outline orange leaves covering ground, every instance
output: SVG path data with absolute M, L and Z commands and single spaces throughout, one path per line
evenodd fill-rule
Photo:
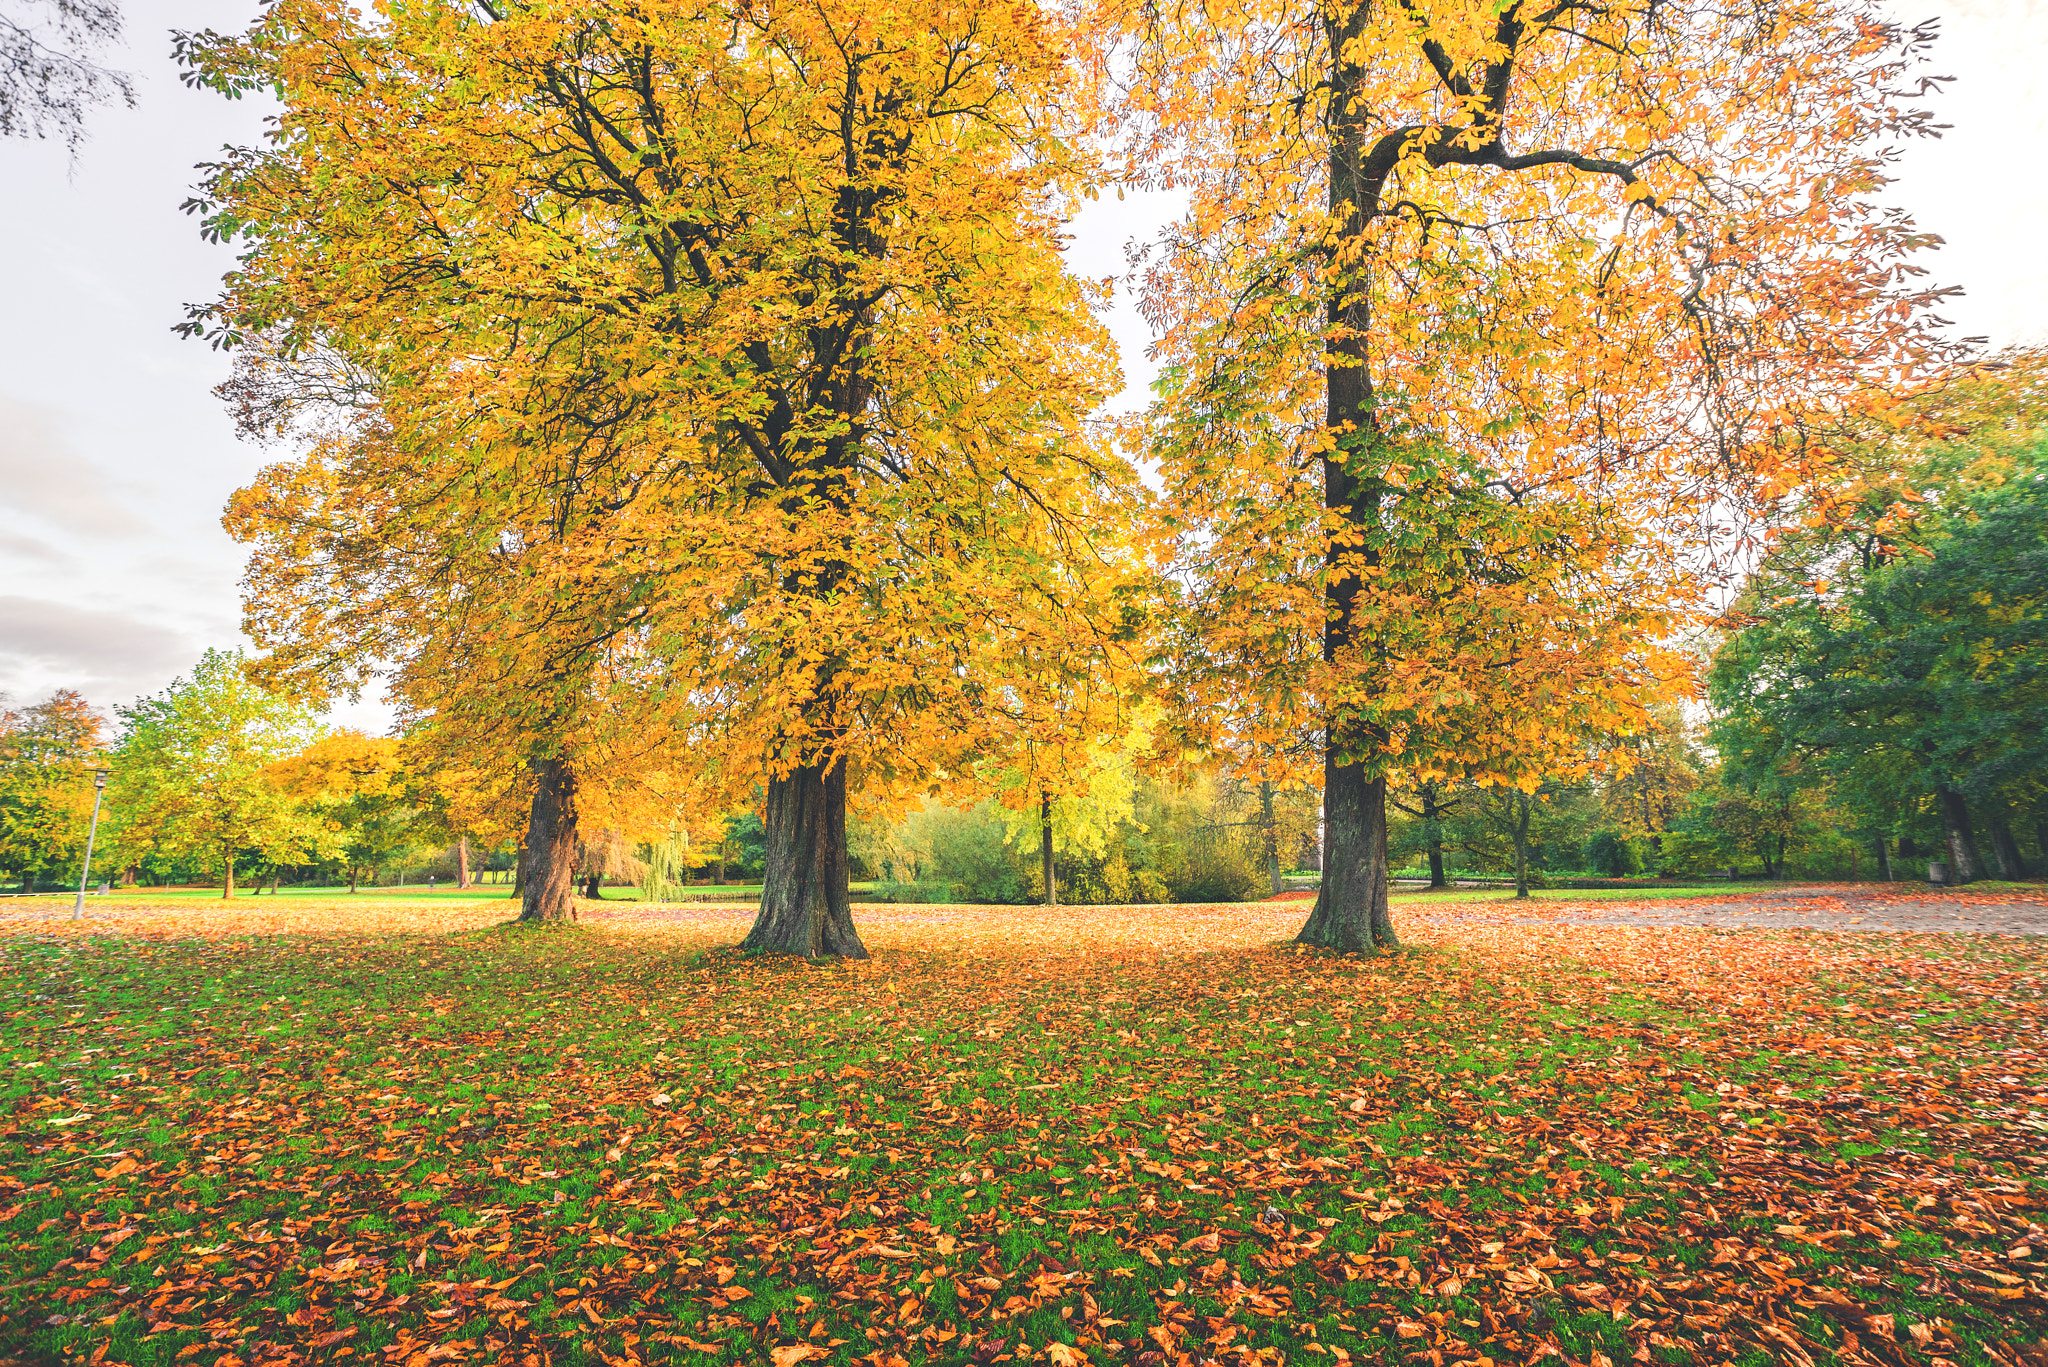
M 614 907 L 568 931 L 506 931 L 500 906 L 307 905 L 279 902 L 65 925 L 17 921 L 0 959 L 9 994 L 0 1348 L 22 1362 L 774 1361 L 1138 1363 L 1667 1361 L 2042 1362 L 2048 1102 L 2039 1025 L 2046 944 L 2034 938 L 1592 926 L 1568 916 L 1630 914 L 1625 903 L 1410 905 L 1404 954 L 1346 961 L 1277 947 L 1303 907 L 872 908 L 859 913 L 874 961 L 825 969 L 702 953 L 742 933 L 735 909 Z

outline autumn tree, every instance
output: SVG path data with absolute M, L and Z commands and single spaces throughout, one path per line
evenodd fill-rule
M 2048 359 L 2036 354 L 1959 382 L 1898 414 L 1859 493 L 1832 492 L 1837 517 L 1785 535 L 1761 561 L 1725 623 L 1732 628 L 1708 676 L 1725 782 L 1775 814 L 1778 828 L 1790 832 L 1798 810 L 1839 795 L 1865 810 L 1866 831 L 1910 824 L 1909 812 L 1926 807 L 1946 834 L 1952 878 L 1967 883 L 1992 870 L 2009 879 L 2025 872 L 2016 830 L 2048 813 L 2048 689 L 2040 667 L 2048 648 L 2048 409 L 2043 392 Z
M 58 690 L 43 702 L 20 708 L 0 708 L 0 872 L 20 878 L 28 888 L 53 871 L 75 869 L 81 864 L 93 799 L 92 768 L 103 763 L 105 744 L 101 719 L 76 691 Z
M 1191 207 L 1146 266 L 1147 298 L 1165 368 L 1150 440 L 1163 472 L 1174 559 L 1204 586 L 1206 612 L 1266 728 L 1321 727 L 1328 840 L 1323 893 L 1302 938 L 1342 949 L 1391 942 L 1382 837 L 1389 770 L 1533 781 L 1544 763 L 1500 742 L 1630 730 L 1682 677 L 1645 653 L 1699 603 L 1717 514 L 1754 513 L 1822 471 L 1826 448 L 1797 439 L 1813 409 L 1845 406 L 1927 358 L 1928 301 L 1905 258 L 1928 240 L 1877 203 L 1887 141 L 1926 130 L 1906 73 L 1927 35 L 1898 28 L 1861 0 L 1710 6 L 1424 0 L 1144 4 L 1100 0 L 1100 72 L 1126 136 L 1131 178 L 1185 187 Z M 1575 664 L 1560 688 L 1524 664 L 1546 654 Z
M 403 762 L 401 742 L 391 737 L 371 737 L 357 730 L 344 730 L 325 737 L 272 767 L 271 775 L 282 791 L 329 831 L 328 847 L 338 852 L 346 863 L 351 893 L 356 893 L 360 872 L 369 869 L 374 879 L 379 871 L 421 844 L 423 834 L 435 824 Z
M 283 100 L 276 141 L 213 167 L 202 204 L 211 231 L 244 242 L 243 265 L 191 330 L 261 347 L 243 391 L 260 414 L 271 395 L 367 394 L 340 439 L 272 470 L 235 505 L 235 530 L 257 543 L 252 627 L 298 677 L 394 661 L 394 691 L 415 717 L 443 719 L 468 744 L 491 717 L 511 716 L 532 783 L 530 914 L 567 914 L 566 862 L 549 855 L 575 827 L 577 786 L 622 746 L 666 738 L 735 796 L 763 784 L 767 884 L 749 948 L 861 956 L 846 893 L 845 809 L 850 768 L 882 788 L 907 786 L 1028 724 L 1052 679 L 1017 665 L 1026 653 L 1084 673 L 1120 624 L 1098 530 L 1130 481 L 1081 424 L 1114 377 L 1102 335 L 1058 256 L 1057 215 L 1087 171 L 1048 115 L 1064 79 L 1064 32 L 1038 10 L 806 1 L 748 6 L 565 0 L 515 7 L 430 3 L 371 18 L 313 0 L 281 0 L 245 36 L 187 35 L 181 46 L 198 79 L 230 92 L 275 87 Z
M 221 870 L 224 898 L 233 896 L 237 864 L 249 859 L 264 865 L 311 857 L 321 846 L 319 827 L 283 790 L 272 767 L 315 741 L 321 728 L 313 710 L 250 681 L 240 651 L 208 650 L 188 678 L 180 678 L 161 694 L 118 708 L 121 734 L 112 752 L 108 799 L 117 841 L 128 850 L 153 849 L 169 855 L 196 858 Z

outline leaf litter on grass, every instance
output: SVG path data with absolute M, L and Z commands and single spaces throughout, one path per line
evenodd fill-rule
M 1300 908 L 864 908 L 871 962 L 822 967 L 733 956 L 734 913 L 620 906 L 567 930 L 516 930 L 444 909 L 183 917 L 138 917 L 0 941 L 9 994 L 0 1349 L 18 1363 L 627 1362 L 1168 1364 L 1690 1362 L 2045 1364 L 2042 1204 L 2048 1109 L 2039 1035 L 2044 950 L 2037 940 L 1582 927 L 1508 914 L 1418 926 L 1405 953 L 1349 960 L 1278 947 Z

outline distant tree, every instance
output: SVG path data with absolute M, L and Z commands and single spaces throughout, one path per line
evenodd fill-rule
M 1793 789 L 1834 786 L 1863 809 L 1866 826 L 1900 820 L 1922 805 L 1939 814 L 1957 882 L 1982 876 L 1984 844 L 2002 876 L 2023 872 L 2013 819 L 2040 811 L 2048 790 L 2048 398 L 2048 355 L 2015 357 L 2008 374 L 1962 384 L 1963 391 L 2022 392 L 2021 400 L 1962 424 L 1937 412 L 1937 436 L 1860 490 L 1846 531 L 1819 530 L 1786 538 L 1752 577 L 1711 671 L 1709 696 L 1720 715 L 1712 731 L 1729 786 L 1777 803 L 1781 821 L 1791 821 Z
M 188 679 L 177 679 L 164 693 L 118 709 L 123 731 L 113 753 L 109 798 L 120 843 L 130 849 L 198 859 L 221 871 L 224 897 L 232 896 L 238 862 L 269 865 L 312 857 L 323 843 L 319 823 L 284 790 L 272 767 L 308 746 L 320 735 L 319 720 L 309 707 L 260 688 L 246 677 L 241 652 L 208 650 Z
M 62 689 L 40 704 L 18 710 L 0 709 L 0 873 L 32 885 L 53 872 L 76 870 L 81 859 L 94 795 L 89 769 L 103 756 L 102 722 L 78 693 Z
M 119 7 L 103 0 L 6 0 L 0 11 L 0 137 L 62 138 L 74 151 L 84 137 L 86 110 L 118 99 L 131 108 L 135 103 L 135 88 L 130 75 L 100 66 L 88 55 L 119 40 L 122 24 Z
M 400 741 L 347 730 L 319 739 L 303 751 L 273 767 L 272 775 L 282 790 L 319 821 L 346 862 L 351 894 L 357 891 L 360 874 L 367 868 L 375 884 L 382 869 L 420 848 L 429 836 L 442 834 L 436 814 L 425 806 L 412 775 L 403 766 Z
M 1584 850 L 1584 861 L 1589 870 L 1611 878 L 1621 878 L 1642 872 L 1642 864 L 1639 854 L 1623 834 L 1610 830 L 1604 830 L 1595 833 L 1586 843 Z

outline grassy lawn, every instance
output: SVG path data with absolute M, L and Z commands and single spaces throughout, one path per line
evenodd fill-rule
M 424 900 L 511 901 L 513 887 L 508 883 L 481 884 L 461 891 L 450 882 L 442 882 L 431 890 L 423 883 L 388 886 L 361 885 L 353 895 L 346 886 L 280 887 L 274 895 L 266 888 L 260 892 L 250 887 L 238 887 L 233 899 L 278 897 L 318 900 Z M 224 901 L 219 886 L 208 888 L 178 887 L 117 889 L 104 898 L 88 893 L 87 908 L 109 901 L 200 900 Z M 76 891 L 19 894 L 0 900 L 0 908 L 49 901 L 71 905 Z M 692 885 L 684 896 L 759 894 L 762 885 L 733 883 L 724 885 Z M 628 886 L 607 886 L 604 890 L 605 900 L 638 900 L 639 889 Z
M 1552 901 L 1619 901 L 1693 899 L 1736 900 L 1757 888 L 1723 884 L 1718 886 L 1697 886 L 1602 889 L 1532 889 L 1530 899 Z M 1394 890 L 1390 895 L 1402 900 L 1453 902 L 1459 903 L 1514 900 L 1513 887 L 1481 889 L 1419 889 L 1411 891 Z
M 6 1117 L 0 1136 L 0 1363 L 695 1362 L 1194 1364 L 1646 1362 L 2038 1363 L 2048 1314 L 2048 1076 L 2040 1034 L 2048 945 L 1987 937 L 1668 932 L 1519 923 L 1427 930 L 1398 955 L 1342 960 L 1271 943 L 1301 908 L 906 908 L 862 913 L 874 960 L 835 968 L 743 959 L 713 947 L 730 925 L 598 922 L 554 930 L 438 921 L 368 933 L 268 934 L 246 916 L 231 935 L 25 932 L 0 941 Z

